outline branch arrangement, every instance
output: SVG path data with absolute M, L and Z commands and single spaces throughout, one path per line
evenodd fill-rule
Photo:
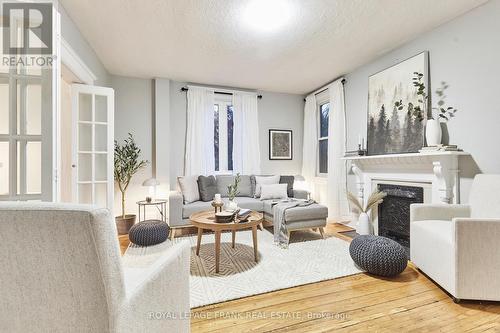
M 417 89 L 418 101 L 419 105 L 415 105 L 411 102 L 406 106 L 408 114 L 420 121 L 424 120 L 426 116 L 429 119 L 434 119 L 432 112 L 426 112 L 429 104 L 429 97 L 426 93 L 426 87 L 423 81 L 424 74 L 417 72 L 413 72 L 414 76 L 412 79 L 413 86 Z M 440 88 L 436 89 L 435 94 L 439 97 L 439 101 L 437 103 L 437 107 L 434 107 L 430 110 L 435 110 L 441 120 L 448 121 L 455 116 L 457 109 L 451 106 L 445 107 L 445 101 L 446 97 L 445 92 L 450 86 L 442 80 Z M 398 111 L 402 111 L 405 107 L 401 99 L 393 104 Z
M 228 188 L 228 196 L 231 201 L 239 194 L 239 189 L 238 191 L 239 184 L 241 181 L 241 177 L 239 173 L 237 173 L 234 184 L 229 185 Z

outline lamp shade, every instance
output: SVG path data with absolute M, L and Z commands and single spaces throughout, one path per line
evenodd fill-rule
M 154 178 L 150 178 L 146 180 L 142 183 L 142 186 L 148 186 L 146 187 L 152 186 L 156 186 L 160 184 L 159 181 L 158 181 Z
M 305 178 L 301 175 L 295 175 L 294 178 L 294 180 L 299 181 L 305 181 Z

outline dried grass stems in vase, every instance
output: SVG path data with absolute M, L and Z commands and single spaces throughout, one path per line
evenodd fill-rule
M 382 203 L 384 198 L 386 197 L 387 193 L 377 190 L 372 193 L 368 199 L 367 203 L 364 207 L 357 197 L 350 192 L 347 192 L 348 200 L 352 203 L 356 210 L 360 213 L 357 226 L 356 227 L 356 232 L 361 235 L 372 234 L 373 231 L 370 219 L 368 215 L 368 212 Z

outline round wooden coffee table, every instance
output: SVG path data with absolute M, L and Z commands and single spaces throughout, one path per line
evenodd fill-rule
M 206 211 L 195 213 L 190 216 L 190 220 L 192 225 L 198 228 L 198 233 L 196 255 L 199 255 L 200 248 L 203 230 L 210 230 L 215 232 L 215 245 L 216 273 L 219 272 L 220 248 L 221 231 L 232 231 L 232 247 L 235 248 L 235 235 L 237 231 L 251 228 L 252 230 L 254 252 L 254 256 L 256 263 L 258 260 L 257 229 L 263 221 L 263 214 L 258 212 L 253 211 L 251 212 L 247 222 L 237 223 L 233 222 L 229 223 L 219 223 L 215 222 L 215 214 L 213 210 L 209 211 Z

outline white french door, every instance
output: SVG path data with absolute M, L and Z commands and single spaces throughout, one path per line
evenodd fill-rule
M 73 84 L 71 88 L 73 134 L 72 147 L 72 201 L 76 203 L 91 204 L 107 208 L 113 211 L 114 189 L 113 167 L 114 161 L 114 90 L 110 88 L 79 84 Z
M 57 80 L 59 68 L 59 56 L 58 39 L 60 27 L 59 22 L 59 13 L 52 6 L 52 53 L 44 56 L 33 54 L 24 54 L 22 50 L 14 54 L 6 54 L 3 46 L 4 30 L 7 29 L 10 40 L 10 45 L 22 45 L 37 46 L 36 38 L 27 38 L 29 30 L 25 27 L 38 24 L 38 18 L 31 16 L 24 17 L 24 11 L 15 10 L 0 13 L 5 23 L 7 15 L 9 19 L 9 25 L 3 24 L 0 28 L 0 51 L 3 60 L 0 66 L 0 200 L 15 201 L 19 200 L 52 201 L 57 197 L 56 178 L 56 139 L 55 135 L 57 107 Z M 53 60 L 41 66 L 38 61 L 51 59 Z M 23 1 L 8 1 L 14 4 L 28 4 Z M 34 63 L 21 59 L 37 59 Z M 16 60 L 11 62 L 5 60 L 11 58 Z

